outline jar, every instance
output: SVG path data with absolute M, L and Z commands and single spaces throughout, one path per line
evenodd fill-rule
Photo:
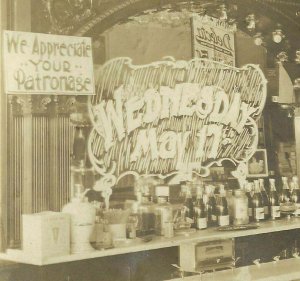
M 94 250 L 90 244 L 90 239 L 94 230 L 95 223 L 96 217 L 96 209 L 88 200 L 83 194 L 83 185 L 76 184 L 74 188 L 74 197 L 71 198 L 71 202 L 63 206 L 62 212 L 70 214 L 71 222 L 71 254 L 88 252 Z
M 234 191 L 234 196 L 232 197 L 233 215 L 233 224 L 236 225 L 248 224 L 249 222 L 248 209 L 248 199 L 244 191 L 240 189 L 238 189 Z
M 173 221 L 173 210 L 172 205 L 168 202 L 169 194 L 169 187 L 167 186 L 157 186 L 156 189 L 157 203 L 155 207 L 155 233 L 158 235 L 164 236 L 165 234 L 165 223 Z
M 151 196 L 149 195 L 143 195 L 141 204 L 138 206 L 138 210 L 140 225 L 139 230 L 137 234 L 138 236 L 142 236 L 152 234 L 154 234 L 155 228 L 155 205 L 151 200 Z

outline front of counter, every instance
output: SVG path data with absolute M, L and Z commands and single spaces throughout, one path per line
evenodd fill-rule
M 296 229 L 300 229 L 300 218 L 296 217 L 288 219 L 283 219 L 276 221 L 268 221 L 259 223 L 257 229 L 242 230 L 234 231 L 219 231 L 215 228 L 209 228 L 205 230 L 197 231 L 194 233 L 176 236 L 172 238 L 167 238 L 156 236 L 154 236 L 152 240 L 148 242 L 144 242 L 143 240 L 138 238 L 133 240 L 129 239 L 120 244 L 116 247 L 112 249 L 102 250 L 96 250 L 92 252 L 77 254 L 73 254 L 65 256 L 59 256 L 46 259 L 36 259 L 28 255 L 26 255 L 20 250 L 9 250 L 5 253 L 0 253 L 0 259 L 21 263 L 41 266 L 90 259 L 102 257 L 119 255 L 123 254 L 160 249 L 171 247 L 177 247 L 184 243 L 193 242 L 201 242 L 214 240 L 227 239 L 263 234 Z
M 179 281 L 181 280 L 192 281 L 251 281 L 295 281 L 300 280 L 300 259 L 290 259 L 286 260 L 281 260 L 277 262 L 273 262 L 257 265 L 247 266 L 238 268 L 203 274 L 202 276 L 197 275 L 178 279 L 172 279 L 172 281 Z

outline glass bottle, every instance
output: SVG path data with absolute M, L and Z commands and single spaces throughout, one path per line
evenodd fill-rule
M 183 205 L 184 205 L 185 220 L 190 223 L 192 224 L 193 223 L 194 213 L 194 206 L 191 191 L 191 186 L 187 186 L 186 193 L 186 195 L 185 200 Z
M 218 225 L 221 226 L 225 226 L 229 225 L 229 220 L 228 203 L 226 197 L 225 188 L 224 190 L 224 185 L 220 185 L 219 191 L 219 195 L 217 198 L 216 203 L 217 217 Z
M 253 184 L 249 182 L 248 182 L 246 186 L 246 194 L 248 201 L 248 211 L 249 221 L 253 221 L 253 213 L 252 198 L 252 194 L 251 196 L 252 191 L 253 187 L 252 189 Z
M 201 186 L 197 186 L 196 195 L 196 199 L 194 207 L 194 222 L 196 229 L 203 229 L 207 228 L 207 216 L 206 207 L 203 200 L 203 188 L 202 190 Z
M 187 186 L 185 181 L 181 181 L 180 184 L 180 191 L 179 198 L 179 202 L 183 204 L 185 200 L 186 196 L 186 194 Z
M 139 220 L 140 224 L 139 229 L 137 232 L 137 236 L 141 237 L 145 235 L 154 234 L 155 226 L 155 211 L 154 209 L 155 205 L 152 201 L 152 198 L 148 190 L 147 191 L 145 190 L 143 194 L 141 199 L 141 203 L 138 208 Z
M 86 152 L 86 141 L 85 137 L 83 133 L 83 128 L 81 127 L 75 127 L 75 133 L 73 145 L 73 157 L 75 161 L 80 161 L 85 160 Z
M 167 186 L 157 186 L 156 189 L 157 203 L 155 207 L 155 234 L 164 236 L 165 234 L 165 223 L 171 223 L 173 218 L 172 214 L 173 210 L 171 205 L 168 201 L 169 197 L 169 187 Z
M 264 183 L 264 179 L 259 179 L 259 183 L 261 195 L 262 195 L 264 210 L 264 217 L 265 219 L 269 219 L 270 217 L 270 205 L 268 195 L 265 189 Z
M 270 178 L 269 180 L 270 186 L 269 200 L 270 204 L 270 214 L 272 219 L 274 220 L 280 218 L 280 209 L 279 198 L 278 194 L 276 190 L 275 183 L 275 179 Z
M 234 216 L 234 202 L 233 191 L 231 190 L 227 190 L 226 192 L 226 196 L 228 204 L 228 208 L 229 214 L 230 224 L 233 224 Z
M 233 224 L 236 225 L 240 225 L 249 223 L 248 208 L 248 199 L 246 195 L 244 190 L 240 189 L 236 189 L 238 190 L 234 190 L 233 203 Z
M 281 205 L 283 203 L 287 203 L 291 201 L 291 195 L 287 177 L 282 177 L 282 185 L 283 183 L 282 190 L 280 196 L 280 201 Z
M 216 226 L 217 224 L 216 204 L 216 200 L 214 196 L 213 190 L 213 186 L 209 185 L 208 184 L 205 188 L 206 202 L 205 200 L 206 205 L 207 215 L 207 220 L 208 226 Z
M 292 178 L 293 190 L 291 196 L 291 201 L 296 204 L 297 210 L 300 206 L 300 191 L 298 182 L 298 178 L 297 176 L 293 176 Z
M 259 181 L 255 179 L 254 184 L 254 194 L 252 198 L 253 213 L 253 217 L 254 221 L 258 222 L 264 219 L 264 210 L 263 199 L 262 195 L 260 191 Z

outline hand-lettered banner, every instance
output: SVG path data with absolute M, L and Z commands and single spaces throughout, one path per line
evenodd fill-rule
M 90 95 L 94 94 L 94 88 L 93 65 L 91 39 L 84 37 L 65 36 L 23 32 L 13 31 L 3 31 L 3 49 L 4 67 L 5 85 L 6 93 L 11 94 L 61 94 L 84 95 Z
M 233 66 L 235 65 L 235 56 L 234 33 L 235 29 L 234 26 L 228 24 L 227 22 L 205 15 L 206 16 L 192 16 L 192 33 L 193 55 L 195 57 L 202 58 L 206 58 L 221 62 Z
M 164 177 L 184 171 L 192 171 L 201 175 L 207 175 L 210 166 L 226 159 L 236 164 L 247 161 L 253 154 L 257 147 L 258 132 L 255 120 L 261 115 L 266 99 L 266 81 L 262 72 L 256 65 L 247 65 L 239 69 L 210 60 L 200 59 L 194 59 L 190 61 L 183 61 L 165 60 L 146 65 L 132 65 L 130 58 L 116 58 L 102 66 L 98 74 L 97 88 L 95 96 L 90 97 L 89 106 L 90 116 L 93 123 L 93 127 L 89 139 L 89 156 L 96 170 L 104 176 L 117 179 L 128 173 L 148 175 L 160 175 Z

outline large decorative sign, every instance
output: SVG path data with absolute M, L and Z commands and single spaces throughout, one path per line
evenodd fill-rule
M 209 172 L 209 167 L 216 163 L 220 165 L 225 160 L 229 160 L 235 164 L 246 163 L 256 150 L 258 139 L 258 130 L 255 120 L 261 115 L 266 99 L 266 81 L 262 72 L 256 65 L 247 65 L 240 69 L 206 59 L 194 59 L 190 61 L 175 61 L 170 59 L 153 63 L 148 65 L 132 65 L 130 58 L 116 58 L 103 65 L 98 74 L 97 88 L 95 96 L 90 97 L 89 106 L 90 115 L 93 125 L 88 146 L 90 159 L 95 169 L 112 185 L 120 178 L 127 174 L 152 175 L 158 175 L 165 177 L 175 174 L 192 171 L 201 176 L 207 176 Z
M 10 31 L 3 31 L 3 47 L 4 69 L 5 85 L 6 93 L 13 94 L 15 93 L 20 94 L 24 93 L 37 94 L 56 94 L 89 95 L 94 94 L 94 89 L 93 66 L 91 39 L 83 37 L 62 36 L 45 34 Z
M 204 16 L 192 16 L 192 33 L 193 55 L 195 57 L 202 58 L 206 58 L 222 62 L 229 65 L 234 66 L 235 64 L 235 53 L 234 38 L 235 26 L 230 25 L 226 22 L 216 18 L 210 17 L 206 15 Z

